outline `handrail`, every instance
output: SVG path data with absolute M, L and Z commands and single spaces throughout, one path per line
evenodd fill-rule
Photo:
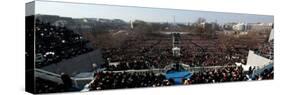
M 61 75 L 57 74 L 44 70 L 35 68 L 35 70 L 34 68 L 35 72 L 39 72 L 46 73 L 49 75 L 56 76 L 57 77 L 61 77 Z
M 40 69 L 36 68 L 34 69 L 36 73 L 37 71 L 36 77 L 40 77 L 45 79 L 59 83 L 63 83 L 63 81 L 61 79 L 61 75 L 55 73 Z M 91 77 L 82 78 L 70 77 L 70 78 L 73 82 L 74 84 L 73 85 L 78 88 L 79 88 L 79 83 L 78 81 L 88 80 L 92 80 L 94 79 L 92 75 Z
M 128 70 L 123 70 L 109 71 L 102 71 L 105 72 L 111 72 L 115 73 L 122 72 L 141 72 L 156 71 L 166 71 L 166 69 L 162 68 L 164 69 L 157 68 L 155 69 L 144 69 L 136 70 L 132 69 Z M 234 65 L 232 66 L 214 66 L 200 67 L 189 67 L 185 66 L 185 68 L 189 70 L 196 69 L 214 69 L 226 67 L 236 67 Z
M 47 71 L 40 69 L 35 68 L 34 70 L 35 72 L 35 77 L 39 77 L 44 79 L 52 81 L 60 84 L 64 82 L 61 80 L 61 76 L 58 74 L 57 74 Z

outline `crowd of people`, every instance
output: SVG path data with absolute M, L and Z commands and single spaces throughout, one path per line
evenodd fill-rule
M 140 52 L 136 52 L 132 53 L 132 55 L 127 54 L 116 56 L 106 58 L 108 62 L 120 62 L 119 66 L 120 65 L 124 65 L 122 66 L 123 68 L 125 64 L 128 69 L 147 68 L 145 69 L 152 68 L 162 68 L 169 63 L 171 63 L 171 58 L 172 54 L 170 49 L 157 49 L 151 50 L 144 48 L 140 49 L 135 49 L 136 51 L 140 50 Z M 115 53 L 114 52 L 110 52 L 111 54 L 109 55 L 115 55 Z M 117 58 L 118 58 L 118 60 L 114 59 Z M 127 51 L 122 52 L 123 53 Z M 145 51 L 148 50 L 150 51 Z M 121 53 L 116 53 L 119 54 Z
M 124 41 L 120 47 L 107 47 L 101 48 L 102 54 L 105 61 L 104 67 L 106 72 L 99 72 L 94 75 L 95 80 L 90 85 L 90 90 L 98 90 L 111 89 L 126 88 L 149 87 L 167 86 L 175 84 L 173 79 L 166 79 L 164 73 L 144 72 L 126 72 L 126 70 L 132 70 L 155 69 L 153 68 L 163 69 L 168 65 L 174 62 L 172 49 L 173 45 L 172 35 L 147 35 L 145 36 L 129 37 Z M 264 70 L 261 74 L 257 75 L 253 78 L 250 78 L 248 73 L 244 72 L 242 66 L 235 66 L 235 63 L 239 63 L 246 64 L 247 54 L 249 48 L 237 45 L 227 48 L 220 46 L 221 42 L 216 38 L 204 38 L 199 35 L 194 35 L 190 36 L 182 36 L 177 38 L 178 45 L 181 50 L 180 53 L 179 62 L 193 67 L 222 66 L 220 69 L 208 69 L 199 71 L 193 73 L 190 79 L 183 79 L 183 84 L 189 84 L 212 83 L 236 81 L 258 80 L 263 79 L 273 79 L 273 68 Z M 55 63 L 58 63 L 64 59 L 68 59 L 89 52 L 93 50 L 92 46 L 89 45 L 89 41 L 85 39 L 82 35 L 64 27 L 53 26 L 53 25 L 36 20 L 35 34 L 36 34 L 36 66 L 38 68 Z M 57 84 L 47 80 L 36 78 L 36 90 L 38 93 L 53 92 L 61 92 L 65 91 L 63 85 Z M 262 45 L 257 49 L 255 49 L 255 53 L 266 57 L 273 60 L 273 41 Z M 113 65 L 109 63 L 118 63 Z M 113 72 L 115 71 L 123 71 L 121 72 Z
M 260 74 L 254 75 L 255 76 L 251 79 L 256 80 L 264 80 L 273 79 L 274 75 L 273 67 L 266 69 L 261 72 Z
M 122 43 L 122 47 L 116 48 L 103 48 L 103 58 L 107 60 L 105 61 L 108 63 L 115 62 L 119 62 L 120 64 L 116 66 L 118 67 L 122 67 L 128 69 L 138 69 L 159 68 L 163 68 L 169 63 L 171 63 L 171 59 L 172 53 L 171 49 L 172 45 L 170 45 L 171 43 L 171 39 L 162 37 L 157 38 L 149 37 L 148 37 L 140 39 L 138 38 L 134 38 L 128 39 L 123 45 Z M 110 67 L 107 68 L 115 68 L 115 67 Z
M 36 56 L 37 58 L 36 63 L 36 67 L 39 68 L 50 64 L 57 63 L 64 59 L 68 59 L 77 56 L 88 52 L 92 50 L 91 46 L 87 45 L 89 41 L 85 39 L 79 34 L 74 32 L 75 31 L 70 30 L 65 27 L 54 26 L 49 23 L 45 23 L 40 21 L 41 20 L 36 20 L 36 25 L 35 29 L 36 39 L 35 46 L 36 44 Z
M 51 81 L 40 78 L 36 78 L 35 81 L 36 82 L 35 85 L 35 93 L 49 93 L 60 92 L 64 92 L 66 91 L 63 86 L 63 84 L 59 84 Z
M 193 72 L 191 78 L 187 79 L 182 79 L 182 84 L 189 84 L 212 83 L 226 82 L 237 81 L 243 81 L 263 79 L 273 79 L 273 69 L 267 69 L 262 73 L 255 76 L 255 78 L 250 77 L 253 72 L 245 72 L 241 66 L 236 66 L 235 63 L 239 63 L 246 64 L 247 56 L 249 47 L 237 44 L 233 45 L 229 48 L 221 47 L 220 42 L 215 38 L 207 40 L 194 35 L 187 37 L 183 36 L 178 39 L 180 43 L 177 43 L 181 49 L 180 62 L 188 65 L 191 67 L 222 66 L 219 68 L 211 68 Z M 119 48 L 105 48 L 103 54 L 108 63 L 113 62 L 120 62 L 116 65 L 109 65 L 106 67 L 106 71 L 134 70 L 154 68 L 158 68 L 162 69 L 169 64 L 174 62 L 173 58 L 172 45 L 172 37 L 157 37 L 147 37 L 135 39 L 131 39 L 127 40 L 123 47 Z M 92 90 L 112 89 L 119 88 L 151 87 L 160 86 L 164 86 L 173 85 L 174 81 L 173 79 L 165 79 L 165 74 L 161 73 L 143 72 L 109 72 L 105 73 L 98 73 L 95 77 L 95 81 L 91 85 Z M 162 78 L 156 82 L 152 82 L 159 79 L 156 75 L 161 75 Z M 269 52 L 270 51 L 262 50 L 265 52 Z M 154 76 L 153 78 L 146 76 Z M 143 76 L 143 79 L 138 79 Z M 271 47 L 266 47 L 273 49 Z M 119 85 L 122 84 L 123 86 Z
M 78 91 L 80 90 L 76 88 L 71 84 L 73 83 L 68 83 L 73 81 L 70 79 L 69 79 L 68 75 L 63 74 L 62 76 L 61 74 L 62 83 L 58 83 L 53 81 L 50 81 L 50 80 L 37 77 L 35 79 L 35 89 L 34 89 L 35 91 L 33 92 L 38 93 L 48 93 L 63 92 Z M 65 77 L 67 76 L 68 78 Z
M 128 88 L 149 87 L 171 86 L 175 84 L 175 80 L 173 79 L 166 79 L 164 73 L 142 72 L 98 72 L 94 77 L 96 78 L 89 88 L 92 90 L 98 90 L 113 89 Z M 266 69 L 257 75 L 253 76 L 255 77 L 249 77 L 252 75 L 252 71 L 251 73 L 243 71 L 243 70 L 242 66 L 238 66 L 228 65 L 229 66 L 218 68 L 212 68 L 195 72 L 193 72 L 192 76 L 189 78 L 182 78 L 182 84 L 185 85 L 195 84 L 210 83 L 217 83 L 226 82 L 241 81 L 260 80 L 264 80 L 273 79 L 273 67 L 268 69 Z
M 166 77 L 162 74 L 156 74 L 152 72 L 113 72 L 100 72 L 95 75 L 95 79 L 93 83 L 90 85 L 90 89 L 93 90 L 100 90 L 111 89 L 130 88 L 149 87 L 167 86 L 172 85 L 172 82 L 169 81 L 164 78 Z
M 269 59 L 273 60 L 274 56 L 273 49 L 274 51 L 273 46 L 273 40 L 269 41 L 271 42 L 267 42 L 261 45 L 256 49 L 254 51 L 256 54 L 260 55 Z
M 232 45 L 232 47 L 227 48 L 222 44 L 226 44 L 223 42 L 218 40 L 218 38 L 204 38 L 199 36 L 201 35 L 187 35 L 182 37 L 183 40 L 181 41 L 183 45 L 182 48 L 183 57 L 182 59 L 184 64 L 187 64 L 191 66 L 191 67 L 202 66 L 222 66 L 226 65 L 233 64 L 236 62 L 242 63 L 245 64 L 246 62 L 247 55 L 248 51 L 248 48 L 240 45 Z
M 122 47 L 114 48 L 104 48 L 103 56 L 107 61 L 107 63 L 114 62 L 121 62 L 120 66 L 114 67 L 115 66 L 107 67 L 113 70 L 124 70 L 119 68 L 132 69 L 139 69 L 143 67 L 152 68 L 163 68 L 167 65 L 173 62 L 172 55 L 173 57 L 172 46 L 172 36 L 170 35 L 165 36 L 161 37 L 157 36 L 157 37 L 152 36 L 148 36 L 141 38 L 133 38 L 126 40 Z M 184 36 L 179 38 L 179 46 L 181 49 L 180 54 L 181 54 L 180 58 L 180 62 L 189 65 L 190 67 L 207 66 L 222 66 L 226 65 L 233 64 L 237 62 L 244 64 L 246 64 L 248 49 L 244 47 L 234 46 L 232 48 L 224 49 L 217 44 L 221 43 L 215 38 L 209 39 L 207 40 L 199 36 L 201 35 L 193 35 L 191 36 Z M 132 65 L 134 66 L 129 66 Z
M 208 83 L 215 83 L 222 82 L 239 81 L 244 81 L 249 80 L 246 75 L 248 74 L 244 72 L 243 73 L 243 68 L 240 66 L 228 66 L 230 67 L 225 67 L 218 69 L 213 69 L 207 70 L 196 72 L 195 71 L 189 81 L 189 84 L 193 84 Z
M 96 78 L 89 88 L 92 90 L 96 90 L 113 89 L 128 88 L 149 87 L 170 86 L 175 84 L 175 80 L 173 79 L 166 79 L 164 73 L 142 72 L 98 72 L 94 77 Z M 259 74 L 254 76 L 255 77 L 249 77 L 254 73 L 252 72 L 244 72 L 242 66 L 238 66 L 228 65 L 229 66 L 218 68 L 211 68 L 203 70 L 197 72 L 193 72 L 192 76 L 190 78 L 186 79 L 187 78 L 182 78 L 182 84 L 185 85 L 195 84 L 210 83 L 217 83 L 226 82 L 241 81 L 260 80 L 264 80 L 273 79 L 273 67 L 264 70 L 260 73 Z

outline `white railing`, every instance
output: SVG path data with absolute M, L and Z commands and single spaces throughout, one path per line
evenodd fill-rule
M 55 82 L 59 84 L 62 84 L 63 82 L 61 79 L 61 75 L 57 74 L 47 71 L 40 69 L 35 69 L 35 77 L 39 77 L 43 79 L 49 80 Z
M 125 70 L 111 71 L 101 71 L 104 72 L 111 72 L 116 73 L 127 72 L 129 73 L 134 72 L 148 72 L 161 73 L 165 71 L 164 69 L 143 69 L 139 70 Z
M 63 84 L 63 81 L 61 79 L 61 75 L 55 73 L 40 69 L 35 69 L 35 77 L 39 77 L 43 79 L 49 80 L 55 82 L 59 84 Z M 74 87 L 79 88 L 83 88 L 85 84 L 86 84 L 93 80 L 94 79 L 92 75 L 91 77 L 81 78 L 70 77 L 73 83 Z
M 107 71 L 105 70 L 101 72 L 111 72 L 115 73 L 126 72 L 151 72 L 158 73 L 162 73 L 168 70 L 166 69 L 168 68 L 160 68 L 162 69 L 158 68 L 154 68 L 156 69 L 147 69 L 135 70 L 131 69 L 133 70 L 121 70 L 111 71 Z M 228 67 L 236 67 L 235 65 L 231 66 L 214 66 L 200 67 L 190 67 L 187 65 L 183 64 L 182 66 L 187 70 L 191 72 L 196 72 L 204 70 L 213 69 L 218 69 Z

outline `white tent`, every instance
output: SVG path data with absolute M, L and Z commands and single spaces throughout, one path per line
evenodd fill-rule
M 247 64 L 245 65 L 239 63 L 235 63 L 239 66 L 239 65 L 243 65 L 242 66 L 244 70 L 244 71 L 248 71 L 248 70 L 250 66 L 252 67 L 263 68 L 263 67 L 268 65 L 273 61 L 271 60 L 261 56 L 254 53 L 254 51 L 249 50 L 248 56 L 247 59 Z
M 274 39 L 274 29 L 272 29 L 269 36 L 268 42 L 269 42 Z

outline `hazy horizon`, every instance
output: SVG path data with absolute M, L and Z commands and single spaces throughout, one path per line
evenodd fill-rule
M 174 9 L 149 8 L 137 7 L 120 6 L 112 5 L 87 4 L 75 3 L 68 3 L 48 1 L 35 1 L 35 14 L 46 15 L 55 15 L 63 17 L 80 18 L 96 18 L 115 19 L 119 19 L 123 20 L 127 22 L 131 20 L 141 20 L 149 22 L 168 22 L 170 23 L 174 21 L 172 16 L 175 16 L 175 22 L 179 23 L 183 23 L 194 22 L 199 18 L 205 18 L 207 22 L 216 22 L 220 24 L 232 22 L 235 22 L 240 23 L 238 22 L 247 23 L 273 23 L 274 21 L 274 17 L 269 15 L 242 14 L 236 13 L 209 12 L 205 11 L 180 10 Z

